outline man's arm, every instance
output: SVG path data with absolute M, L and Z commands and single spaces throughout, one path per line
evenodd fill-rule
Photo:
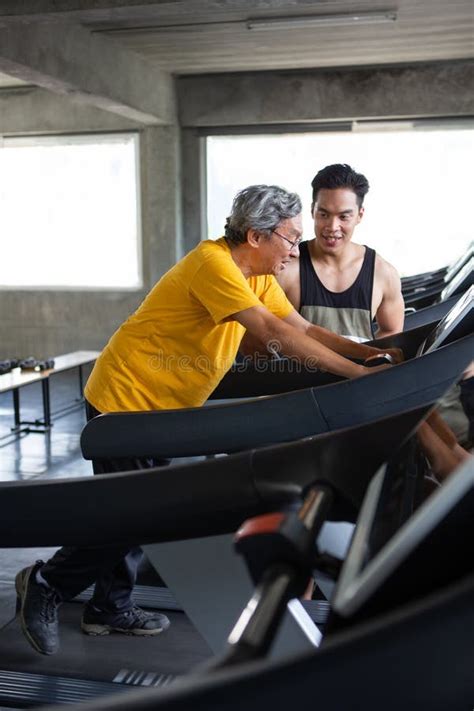
M 285 269 L 275 276 L 277 282 L 284 292 L 291 304 L 298 312 L 300 303 L 300 288 L 299 265 L 299 259 L 294 258 L 291 262 L 286 265 Z M 266 344 L 262 342 L 261 338 L 252 334 L 247 330 L 240 344 L 239 350 L 242 355 L 251 356 L 258 354 L 262 357 L 267 357 L 270 355 L 267 350 Z
M 350 339 L 338 335 L 322 327 L 310 323 L 299 314 L 293 311 L 285 320 L 299 330 L 303 331 L 307 335 L 312 338 L 325 345 L 332 350 L 346 357 L 355 358 L 359 360 L 366 360 L 367 358 L 385 353 L 391 355 L 396 364 L 404 360 L 402 349 L 394 348 L 382 350 L 362 343 L 355 342 Z
M 401 290 L 401 281 L 397 272 L 393 266 L 382 260 L 377 276 L 377 281 L 383 285 L 383 293 L 381 302 L 375 315 L 377 321 L 378 327 L 376 334 L 376 338 L 382 338 L 402 331 L 404 324 L 404 312 L 405 306 Z
M 268 344 L 273 343 L 280 354 L 290 357 L 296 357 L 302 361 L 309 360 L 312 365 L 329 372 L 349 378 L 356 377 L 373 372 L 378 368 L 370 369 L 352 362 L 329 348 L 318 339 L 309 335 L 300 327 L 299 319 L 306 323 L 304 319 L 294 312 L 284 320 L 279 318 L 272 314 L 263 306 L 256 306 L 236 313 L 232 317 L 242 325 L 262 342 Z M 351 344 L 357 348 L 363 348 L 371 351 L 370 355 L 379 350 L 359 344 Z M 366 358 L 365 351 L 359 350 L 354 357 Z M 293 313 L 298 318 L 292 322 L 291 317 Z M 330 334 L 335 338 L 345 341 L 346 339 Z M 292 323 L 298 323 L 297 327 Z

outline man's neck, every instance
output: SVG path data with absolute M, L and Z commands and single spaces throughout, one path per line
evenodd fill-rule
M 309 252 L 312 259 L 322 265 L 335 268 L 339 270 L 343 270 L 345 266 L 352 262 L 363 250 L 362 245 L 350 242 L 344 245 L 343 249 L 337 253 L 327 253 L 322 250 L 317 239 L 316 238 L 309 241 L 308 244 Z
M 256 274 L 252 260 L 253 256 L 247 245 L 241 244 L 237 245 L 230 245 L 230 252 L 233 260 L 237 266 L 242 272 L 245 278 L 248 278 Z

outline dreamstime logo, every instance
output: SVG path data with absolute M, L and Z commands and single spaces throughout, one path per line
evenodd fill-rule
M 253 370 L 259 373 L 284 373 L 295 374 L 303 372 L 316 372 L 322 369 L 318 368 L 319 359 L 315 356 L 308 356 L 302 360 L 295 357 L 280 357 L 281 345 L 278 341 L 270 341 L 267 347 L 273 357 L 266 354 L 256 354 L 235 359 L 219 357 L 212 359 L 205 355 L 201 354 L 194 358 L 188 355 L 166 355 L 161 351 L 149 358 L 148 363 L 151 370 L 156 371 L 190 373 L 196 371 L 202 373 L 228 372 L 227 371 L 241 373 Z
M 272 355 L 277 358 L 281 358 L 280 354 L 282 350 L 281 344 L 278 340 L 274 339 L 271 340 L 267 342 L 267 351 Z
M 225 364 L 223 359 L 214 359 L 214 363 L 208 356 L 201 354 L 194 358 L 186 354 L 178 355 L 165 355 L 162 351 L 158 351 L 157 354 L 149 358 L 148 363 L 151 370 L 156 371 L 177 372 L 190 373 L 196 371 L 204 373 L 209 373 L 221 368 Z M 231 367 L 232 362 L 229 358 L 226 370 Z
M 319 371 L 324 372 L 318 366 L 319 360 L 316 356 L 311 356 L 301 360 L 295 357 L 279 357 L 271 358 L 257 354 L 250 356 L 246 356 L 234 362 L 230 368 L 231 372 L 241 373 L 253 370 L 259 373 L 268 373 L 266 372 L 285 374 L 298 374 L 304 372 L 310 372 L 314 373 Z

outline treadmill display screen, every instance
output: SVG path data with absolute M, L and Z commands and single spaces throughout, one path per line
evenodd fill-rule
M 456 293 L 462 292 L 470 286 L 473 282 L 474 258 L 471 258 L 455 276 L 454 276 L 450 282 L 441 293 L 441 300 L 448 298 Z
M 451 280 L 459 271 L 474 255 L 474 242 L 471 242 L 467 250 L 455 263 L 451 265 L 446 274 L 444 280 L 447 285 Z
M 439 323 L 426 339 L 419 349 L 417 355 L 422 355 L 433 351 L 442 345 L 444 345 L 456 338 L 460 338 L 471 333 L 474 329 L 474 284 L 456 303 L 453 307 Z
M 374 477 L 367 491 L 348 554 L 342 568 L 332 602 L 332 610 L 342 619 L 366 615 L 404 601 L 437 583 L 445 583 L 457 575 L 469 573 L 472 559 L 465 547 L 470 539 L 474 509 L 474 460 L 460 466 L 442 485 L 435 488 L 416 509 L 408 514 L 402 523 L 397 524 L 396 519 L 400 513 L 400 481 L 385 464 Z

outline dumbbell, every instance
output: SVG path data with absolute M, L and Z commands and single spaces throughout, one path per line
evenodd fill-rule
M 33 357 L 29 357 L 18 362 L 19 367 L 23 370 L 34 370 L 35 372 L 39 372 L 50 369 L 54 368 L 54 359 L 38 360 Z

